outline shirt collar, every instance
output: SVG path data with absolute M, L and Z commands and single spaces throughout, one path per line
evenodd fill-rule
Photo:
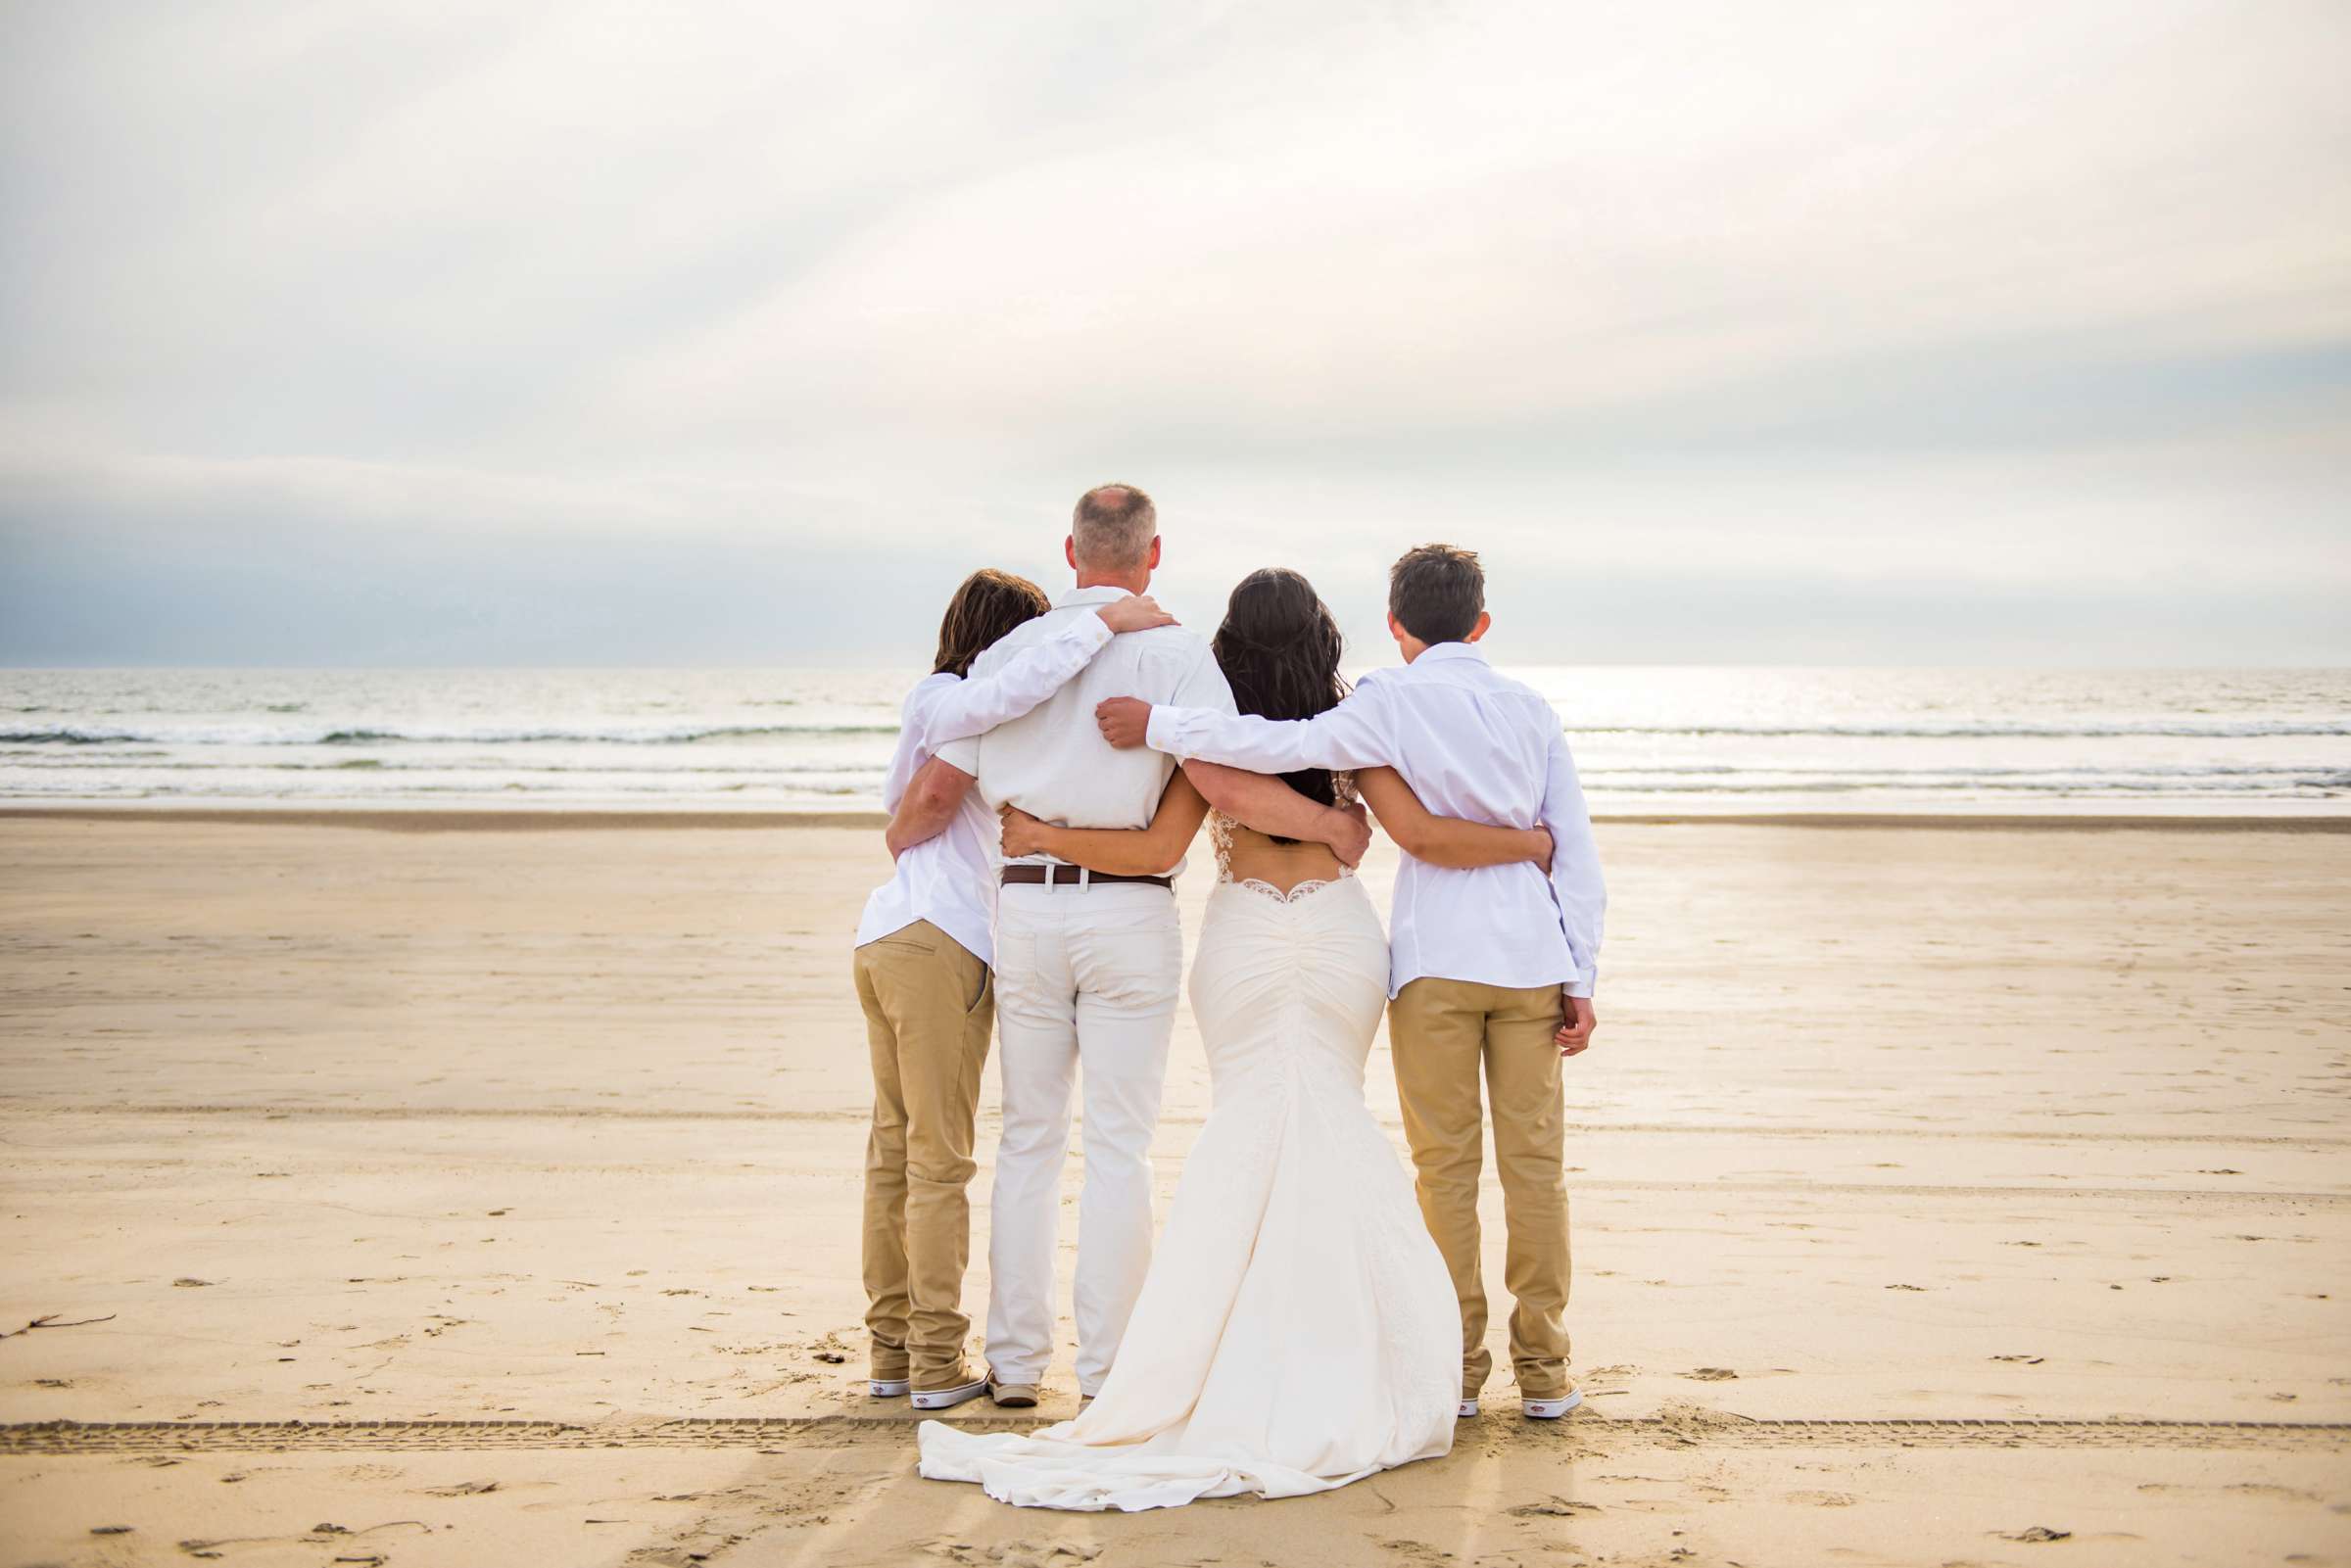
M 1055 609 L 1082 605 L 1097 605 L 1116 601 L 1128 597 L 1128 591 L 1112 585 L 1098 585 L 1091 587 L 1071 589 L 1053 601 Z
M 1473 644 L 1458 641 L 1450 641 L 1430 645 L 1415 660 L 1415 664 L 1460 660 L 1470 660 L 1481 663 L 1488 663 L 1484 653 Z

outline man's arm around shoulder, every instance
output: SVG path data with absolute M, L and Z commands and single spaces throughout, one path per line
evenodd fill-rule
M 1359 866 L 1370 843 L 1370 830 L 1361 807 L 1324 806 L 1296 791 L 1280 779 L 1193 759 L 1180 765 L 1182 772 L 1213 808 L 1248 828 L 1271 835 L 1326 844 L 1350 870 Z
M 1116 627 L 1135 618 L 1128 613 L 1117 620 L 1107 613 L 1080 615 L 1052 634 L 999 653 L 1002 643 L 982 652 L 967 678 L 925 693 L 924 721 L 927 737 L 935 752 L 950 741 L 975 736 L 1033 710 L 1073 678 L 1117 635 Z M 1139 598 L 1132 601 L 1159 613 L 1151 600 Z
M 1393 763 L 1384 700 L 1377 688 L 1361 688 L 1332 708 L 1308 720 L 1282 721 L 1215 712 L 1205 708 L 1147 703 L 1135 698 L 1111 698 L 1098 705 L 1096 716 L 1106 739 L 1119 748 L 1147 745 L 1185 760 L 1199 759 L 1259 773 L 1277 774 L 1308 768 L 1349 769 Z

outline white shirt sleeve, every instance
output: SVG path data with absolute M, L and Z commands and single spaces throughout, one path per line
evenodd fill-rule
M 1051 636 L 1003 659 L 983 675 L 976 660 L 972 676 L 938 691 L 927 704 L 924 740 L 936 755 L 950 742 L 966 739 L 1030 712 L 1077 675 L 1116 636 L 1098 613 L 1080 614 Z M 969 774 L 975 769 L 953 762 Z
M 980 745 L 978 736 L 968 736 L 941 745 L 933 754 L 933 759 L 943 761 L 970 777 L 978 778 Z
M 1593 994 L 1606 904 L 1606 891 L 1586 800 L 1563 734 L 1551 740 L 1541 820 L 1554 841 L 1551 879 L 1574 973 L 1561 986 L 1568 996 L 1589 997 Z
M 1347 769 L 1379 766 L 1394 761 L 1385 722 L 1385 704 L 1376 688 L 1367 684 L 1329 710 L 1309 720 L 1274 721 L 1195 706 L 1153 705 L 1146 736 L 1148 745 L 1185 760 L 1198 759 L 1266 774 L 1280 774 L 1308 768 Z
M 1169 699 L 1172 704 L 1225 716 L 1237 714 L 1237 707 L 1228 683 L 1209 646 L 1203 644 L 1198 657 Z

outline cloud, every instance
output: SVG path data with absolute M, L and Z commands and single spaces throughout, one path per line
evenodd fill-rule
M 1070 497 L 1114 474 L 1160 495 L 1181 586 L 1204 596 L 1271 554 L 1369 596 L 1396 546 L 1439 534 L 1478 543 L 1527 584 L 1620 583 L 1651 618 L 1615 641 L 1809 657 L 1835 605 L 1847 657 L 2002 656 L 2095 620 L 2144 628 L 2155 605 L 2196 624 L 2197 658 L 2336 656 L 2342 644 L 2298 611 L 2195 617 L 2203 595 L 2282 606 L 2351 586 L 2339 502 L 2351 442 L 2351 109 L 2332 77 L 2351 24 L 2330 5 L 1799 6 L 299 6 L 252 1 L 205 8 L 20 8 L 0 92 L 0 211 L 11 235 L 0 313 L 0 547 L 42 567 L 0 574 L 0 618 L 21 618 L 34 580 L 80 600 L 39 656 L 88 658 L 133 644 L 158 590 L 119 587 L 159 541 L 190 559 L 265 558 L 281 592 L 377 573 L 528 598 L 526 559 L 558 548 L 575 595 L 624 595 L 657 559 L 664 582 L 819 556 L 854 578 L 993 560 L 1046 571 Z M 208 624 L 242 657 L 312 659 L 403 643 L 330 619 L 256 642 L 232 573 L 169 656 L 202 657 Z M 461 615 L 430 657 L 598 659 L 600 624 Z M 745 611 L 738 652 L 795 658 L 858 634 Z M 2176 639 L 2114 633 L 2097 656 L 2174 660 Z M 708 642 L 684 609 L 668 624 L 681 657 Z M 1768 592 L 1667 591 L 1710 572 Z M 1899 616 L 1849 615 L 1875 591 Z M 628 641 L 658 650 L 657 613 Z

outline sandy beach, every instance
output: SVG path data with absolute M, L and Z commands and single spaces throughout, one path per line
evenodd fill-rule
M 1600 828 L 1613 889 L 1598 1045 L 1568 1074 L 1578 1275 L 1571 1318 L 1587 1407 L 1555 1427 L 1524 1423 L 1503 1385 L 1449 1456 L 1306 1500 L 1220 1502 L 1135 1517 L 1032 1514 L 914 1476 L 909 1411 L 863 1397 L 856 1218 L 867 1082 L 846 937 L 886 857 L 872 829 L 837 819 L 22 814 L 0 817 L 0 1102 L 11 1233 L 0 1313 L 0 1565 L 170 1563 L 1238 1565 L 2351 1562 L 2351 834 L 2280 822 L 1824 826 L 1621 820 Z M 1179 1022 L 1158 1149 L 1163 1209 L 1207 1108 L 1206 1069 L 1188 1016 Z M 1370 1068 L 1372 1107 L 1403 1148 L 1384 1040 Z M 990 1081 L 976 1194 L 983 1228 L 995 1117 Z M 1066 1337 L 1045 1417 L 1075 1409 Z M 1179 893 L 1194 932 L 1208 885 L 1196 865 Z M 1383 904 L 1395 859 L 1383 844 L 1365 869 Z

